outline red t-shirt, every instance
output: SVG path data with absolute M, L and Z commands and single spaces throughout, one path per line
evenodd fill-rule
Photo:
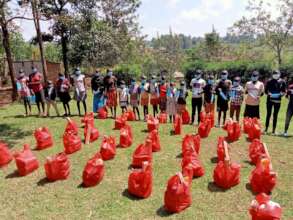
M 163 97 L 161 98 L 166 97 L 167 91 L 167 87 L 165 83 L 164 85 L 160 85 L 160 97 Z
M 34 93 L 39 92 L 43 89 L 43 86 L 41 80 L 42 82 L 42 76 L 39 72 L 34 74 L 30 77 L 30 82 L 33 83 L 38 82 L 38 83 L 30 85 L 30 87 L 33 91 Z

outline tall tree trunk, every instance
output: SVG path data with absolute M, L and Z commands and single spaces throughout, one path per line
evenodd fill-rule
M 43 71 L 44 81 L 46 82 L 48 78 L 47 77 L 47 68 L 45 56 L 44 51 L 42 35 L 40 26 L 40 22 L 39 18 L 40 16 L 39 14 L 38 3 L 37 1 L 39 0 L 32 0 L 31 3 L 32 7 L 32 11 L 34 19 L 35 28 L 36 30 L 39 47 L 41 59 L 42 67 L 43 67 Z
M 1 16 L 0 20 L 2 33 L 3 46 L 5 50 L 8 66 L 9 70 L 9 74 L 11 79 L 11 82 L 13 89 L 12 95 L 12 99 L 14 102 L 17 98 L 17 90 L 15 76 L 15 70 L 13 65 L 13 61 L 10 44 L 9 38 L 9 33 L 5 17 L 5 13 L 3 8 L 1 8 Z
M 64 36 L 64 32 L 61 37 L 62 52 L 63 62 L 64 67 L 65 75 L 68 79 L 69 76 L 69 70 L 68 55 L 68 49 L 67 38 L 68 37 Z

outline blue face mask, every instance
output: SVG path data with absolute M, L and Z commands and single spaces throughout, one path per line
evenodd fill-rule
M 153 84 L 155 84 L 156 80 L 154 79 L 152 79 L 151 82 Z
M 107 75 L 111 77 L 112 77 L 113 73 L 112 72 L 108 72 L 108 74 Z
M 213 85 L 214 84 L 214 80 L 209 79 L 208 82 L 209 85 Z
M 142 80 L 141 84 L 142 82 L 143 86 L 146 82 L 146 80 Z
M 221 75 L 221 79 L 223 80 L 227 80 L 228 76 L 226 75 Z
M 62 76 L 58 78 L 61 80 L 64 80 L 65 78 L 66 77 Z
M 131 85 L 134 86 L 135 85 L 135 81 L 131 81 Z
M 253 76 L 252 75 L 251 80 L 254 82 L 258 81 L 258 76 Z
M 233 83 L 233 87 L 234 85 L 235 87 L 240 85 L 240 82 L 236 81 L 234 81 Z

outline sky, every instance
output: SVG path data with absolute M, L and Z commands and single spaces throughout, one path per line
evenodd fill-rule
M 142 0 L 142 4 L 138 11 L 139 17 L 138 21 L 142 28 L 141 31 L 143 35 L 147 35 L 149 39 L 158 35 L 169 33 L 170 27 L 174 33 L 182 33 L 186 35 L 197 36 L 204 36 L 204 34 L 211 31 L 214 24 L 215 29 L 223 37 L 226 33 L 228 28 L 232 26 L 234 22 L 241 18 L 245 13 L 245 8 L 248 4 L 248 0 Z M 35 35 L 34 27 L 32 23 L 28 21 L 21 21 L 20 24 L 22 32 L 26 40 L 28 40 Z M 42 30 L 48 30 L 49 24 L 47 23 L 42 23 Z M 266 2 L 271 2 L 273 4 L 279 0 L 266 0 Z

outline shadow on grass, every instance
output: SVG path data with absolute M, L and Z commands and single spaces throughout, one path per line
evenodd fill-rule
M 11 125 L 2 123 L 1 125 L 0 123 L 0 135 L 1 139 L 9 145 L 9 148 L 11 148 L 16 144 L 18 140 L 22 140 L 23 139 L 27 136 L 31 136 L 32 134 L 32 132 L 28 131 L 24 131 L 18 127 L 14 125 Z
M 149 129 L 144 129 L 142 130 L 141 131 L 141 132 L 146 133 L 150 132 L 147 130 Z
M 157 215 L 161 217 L 170 217 L 172 214 L 173 216 L 173 214 L 165 210 L 164 206 L 161 206 L 156 212 Z
M 143 200 L 143 198 L 141 198 L 131 195 L 128 191 L 128 189 L 126 189 L 122 192 L 122 196 L 123 196 L 131 200 L 136 201 Z
M 213 157 L 210 159 L 211 163 L 215 163 L 214 164 L 218 163 L 218 157 Z
M 44 186 L 48 184 L 53 183 L 51 182 L 45 177 L 41 179 L 37 182 L 38 187 L 39 186 Z
M 18 172 L 19 171 L 15 170 L 14 171 L 6 176 L 5 179 L 10 179 L 17 178 L 21 177 Z
M 183 157 L 182 153 L 180 153 L 175 157 L 178 158 L 179 158 L 179 159 Z
M 214 182 L 209 182 L 208 185 L 208 190 L 211 192 L 226 192 L 227 190 L 221 188 L 215 185 Z
M 248 191 L 253 195 L 255 195 L 256 197 L 257 193 L 254 193 L 252 190 L 251 184 L 249 183 L 248 182 L 245 186 L 245 187 L 247 190 Z
M 247 160 L 244 160 L 244 164 L 245 163 L 251 166 L 255 166 L 254 165 L 251 161 Z

